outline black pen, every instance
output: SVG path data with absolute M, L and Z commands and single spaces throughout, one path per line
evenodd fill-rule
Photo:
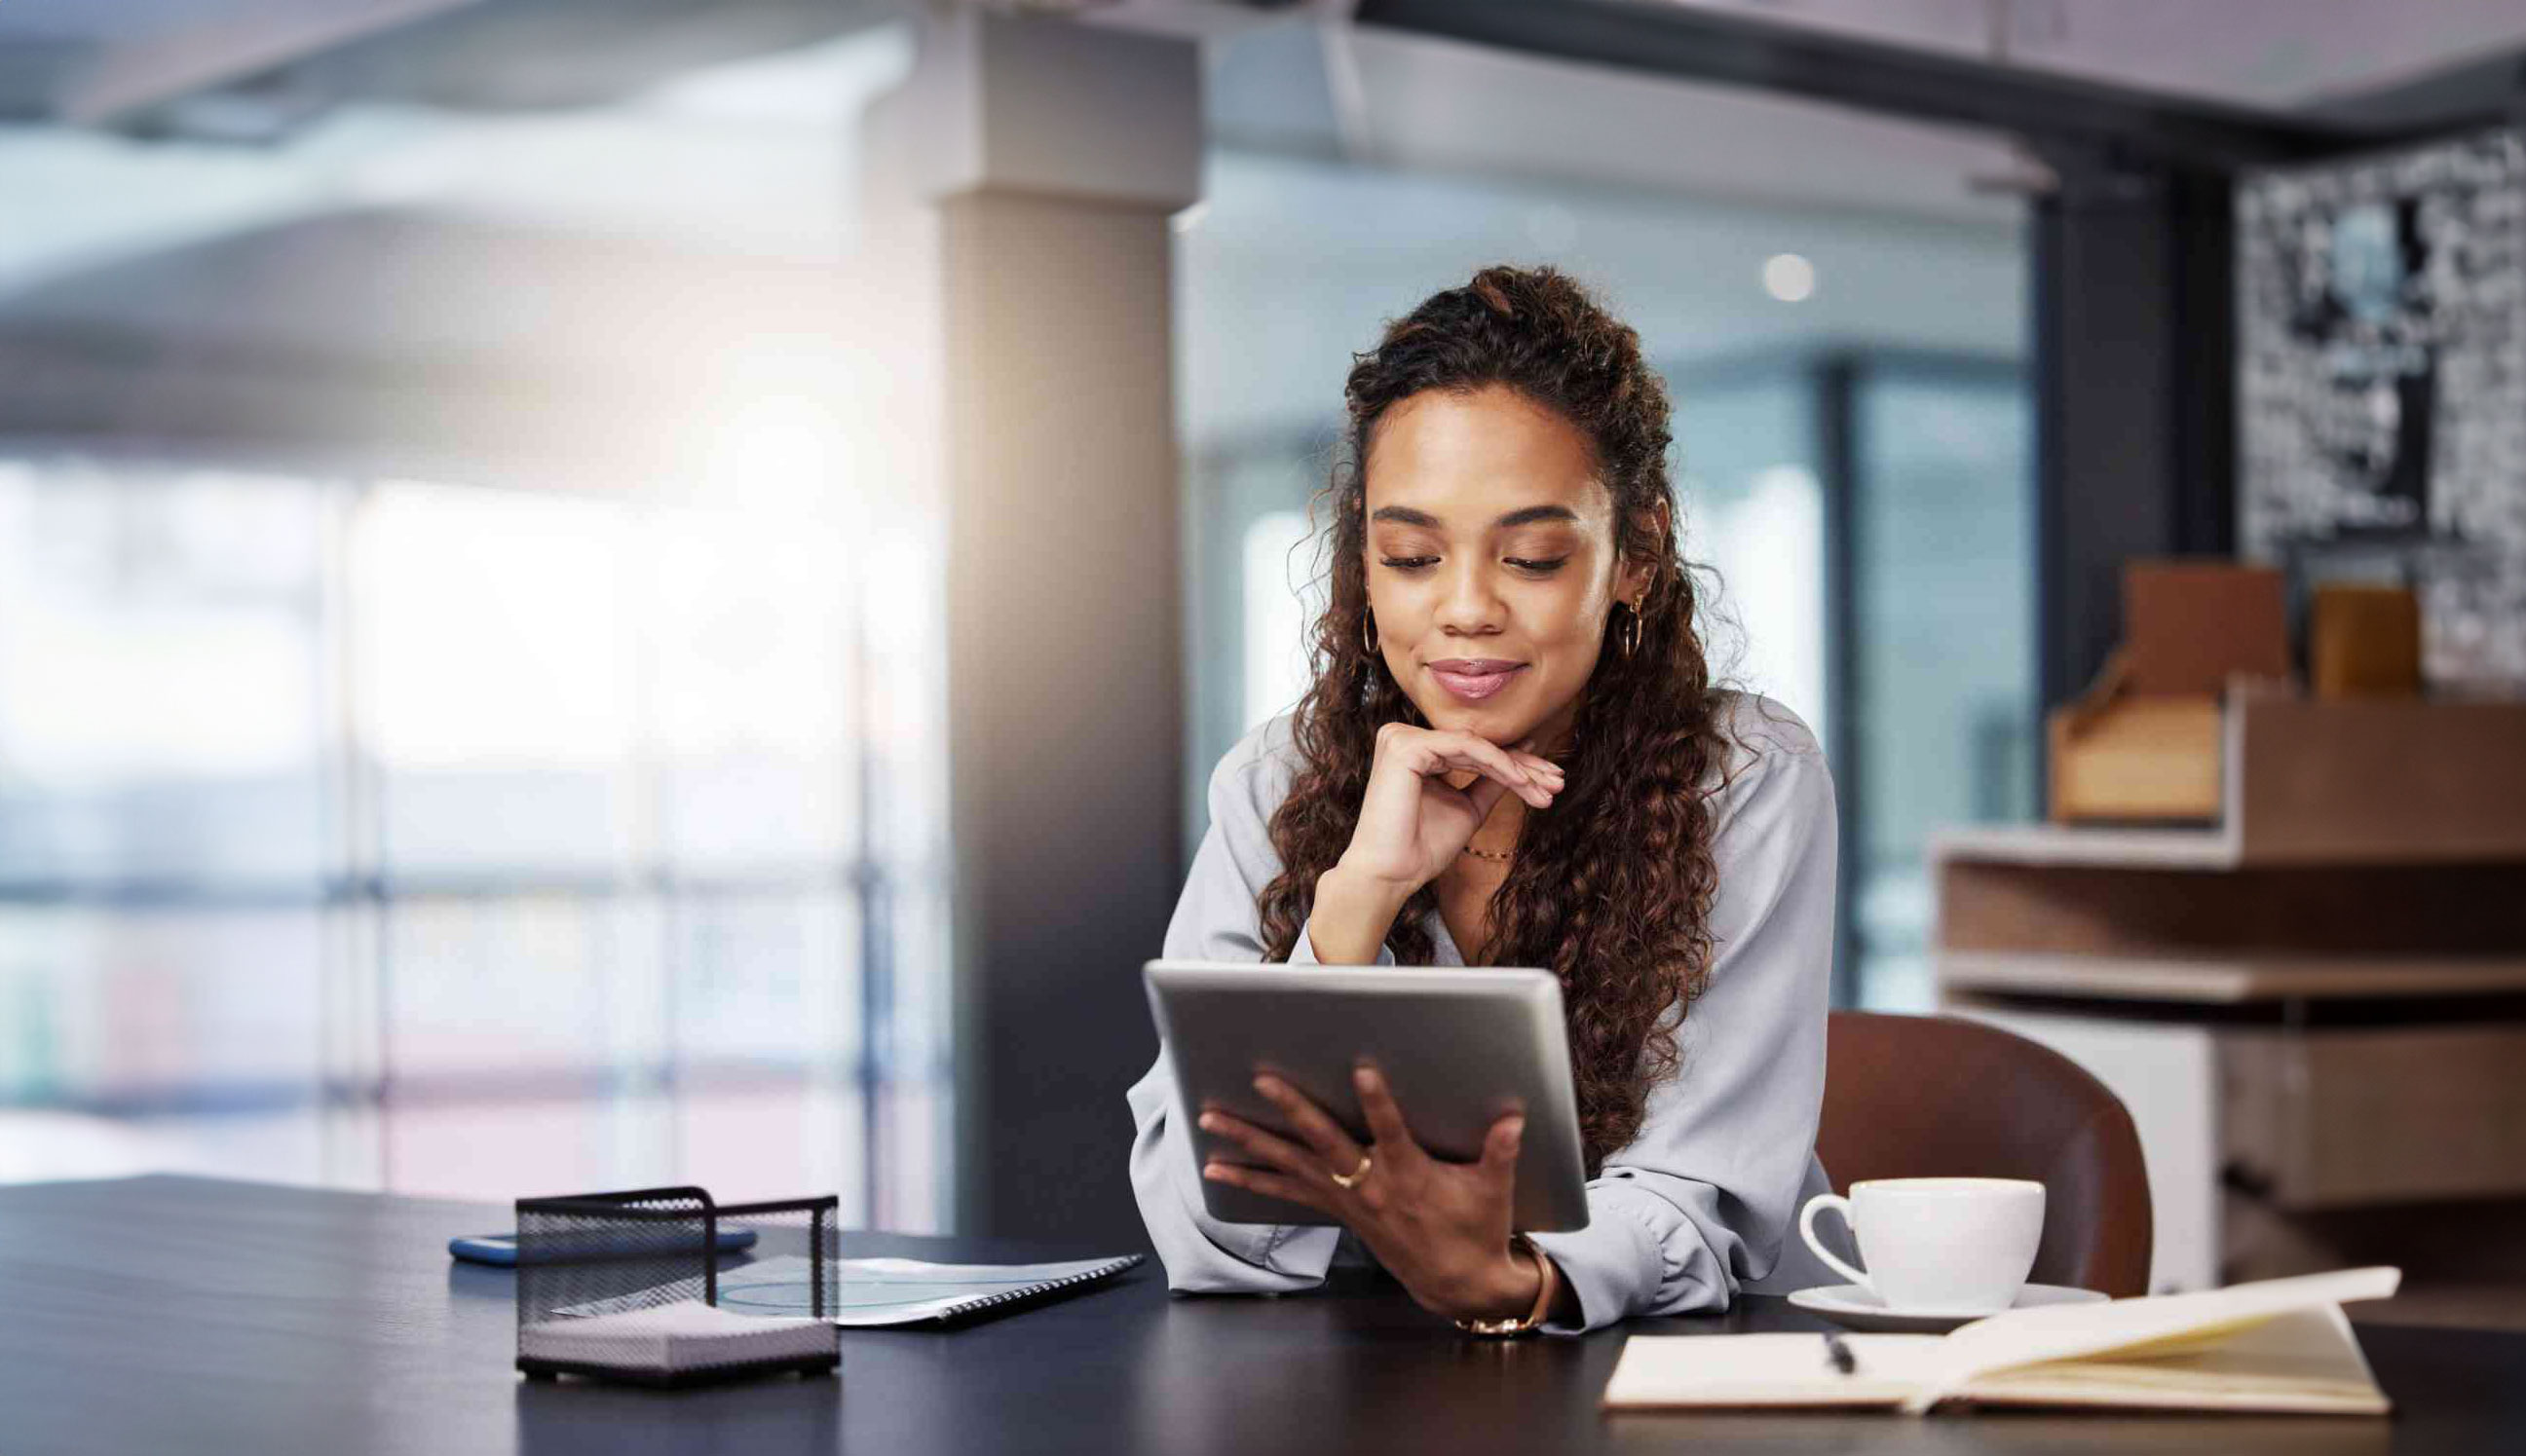
M 1844 1375 L 1850 1375 L 1856 1372 L 1855 1357 L 1845 1342 L 1836 1332 L 1826 1331 L 1823 1336 L 1827 1346 L 1829 1362 Z

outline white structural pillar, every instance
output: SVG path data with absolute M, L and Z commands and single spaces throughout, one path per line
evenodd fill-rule
M 1126 1171 L 1131 1128 L 1122 1095 L 1156 1051 L 1137 973 L 1158 951 L 1181 879 L 1184 641 L 1173 375 L 1170 216 L 1198 199 L 1202 148 L 1199 55 L 1193 42 L 1040 18 L 994 16 L 967 8 L 946 13 L 928 30 L 914 76 L 886 123 L 918 192 L 933 208 L 942 321 L 938 363 L 947 520 L 948 697 L 957 977 L 957 1225 L 964 1231 L 1115 1243 L 1140 1236 Z

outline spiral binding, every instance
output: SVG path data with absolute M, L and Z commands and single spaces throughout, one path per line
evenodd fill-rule
M 1145 1255 L 1136 1253 L 1118 1258 L 1092 1269 L 1063 1278 L 968 1299 L 935 1317 L 938 1323 L 947 1323 L 1019 1302 L 1033 1300 L 1078 1286 L 1109 1279 L 1133 1269 L 1144 1261 Z

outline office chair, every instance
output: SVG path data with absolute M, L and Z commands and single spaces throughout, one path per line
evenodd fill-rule
M 1829 1020 L 1828 1078 L 1816 1148 L 1837 1192 L 1861 1180 L 1903 1177 L 1992 1177 L 2040 1180 L 2046 1188 L 2046 1226 L 2030 1280 L 2098 1289 L 2116 1297 L 2145 1294 L 2152 1248 L 2151 1202 L 2142 1151 L 2133 1121 L 2119 1099 L 2092 1075 L 2048 1047 L 1996 1028 L 1951 1017 L 1834 1012 Z

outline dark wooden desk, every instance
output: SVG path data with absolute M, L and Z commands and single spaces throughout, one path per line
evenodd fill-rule
M 998 1322 L 945 1333 L 845 1331 L 843 1375 L 670 1394 L 515 1377 L 510 1276 L 449 1261 L 446 1237 L 506 1227 L 503 1209 L 178 1178 L 0 1188 L 0 1453 L 252 1453 L 713 1452 L 722 1456 L 845 1450 L 884 1456 L 983 1452 L 1547 1452 L 1750 1448 L 1771 1452 L 2089 1452 L 2131 1448 L 2336 1454 L 2526 1451 L 2526 1334 L 2363 1327 L 2362 1343 L 2401 1412 L 2393 1421 L 2076 1417 L 1992 1414 L 1920 1420 L 1869 1415 L 1605 1416 L 1595 1406 L 1626 1333 L 1498 1344 L 1461 1340 L 1385 1284 L 1286 1299 L 1170 1300 L 1153 1265 L 1099 1292 Z M 1776 1300 L 1753 1299 L 1726 1319 L 1664 1321 L 1632 1328 L 1665 1332 L 1822 1328 Z M 983 1258 L 1085 1252 L 854 1234 L 848 1250 Z

